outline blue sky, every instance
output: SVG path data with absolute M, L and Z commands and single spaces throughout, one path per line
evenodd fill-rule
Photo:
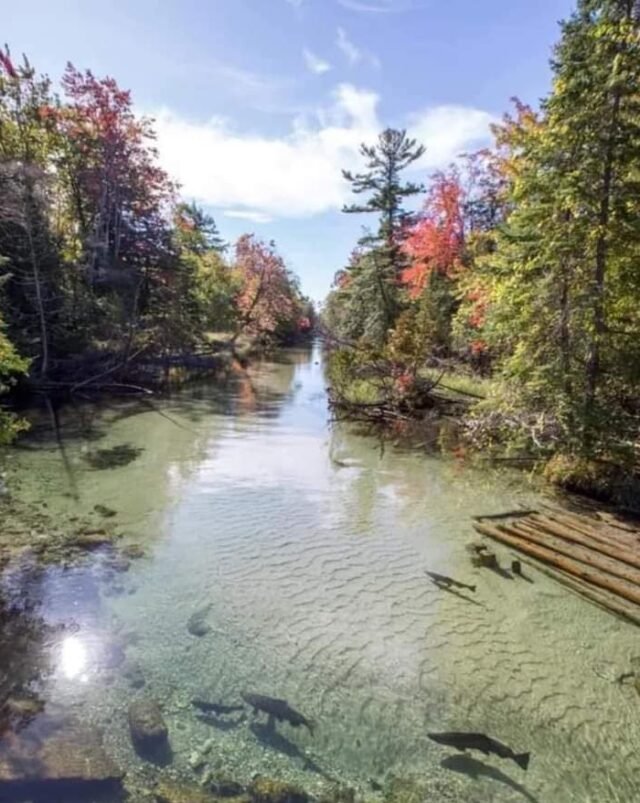
M 405 127 L 428 146 L 414 177 L 423 179 L 461 152 L 482 143 L 492 118 L 502 115 L 514 95 L 534 104 L 549 89 L 549 53 L 558 36 L 557 22 L 574 8 L 570 0 L 243 0 L 34 0 L 21 4 L 0 0 L 1 34 L 15 55 L 25 52 L 38 69 L 58 78 L 67 61 L 115 77 L 122 86 L 131 89 L 138 110 L 156 117 L 162 163 L 183 185 L 183 194 L 202 203 L 215 215 L 224 238 L 232 240 L 246 230 L 276 241 L 308 294 L 319 300 L 327 293 L 334 273 L 344 264 L 365 220 L 338 212 L 349 191 L 340 176 L 340 167 L 358 167 L 357 144 L 372 140 L 383 126 Z

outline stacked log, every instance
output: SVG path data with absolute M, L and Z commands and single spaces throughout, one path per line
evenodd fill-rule
M 479 533 L 514 549 L 532 561 L 547 573 L 587 599 L 640 625 L 640 530 L 610 515 L 587 516 L 559 510 L 550 510 L 543 513 L 528 511 L 523 515 L 500 517 L 477 517 L 474 526 Z

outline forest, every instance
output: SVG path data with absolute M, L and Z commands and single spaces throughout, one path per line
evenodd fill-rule
M 29 391 L 55 392 L 115 384 L 123 375 L 136 377 L 136 365 L 142 360 L 211 352 L 217 348 L 213 333 L 223 333 L 232 345 L 241 336 L 257 343 L 286 343 L 310 331 L 314 310 L 274 245 L 247 233 L 231 247 L 222 240 L 214 220 L 194 203 L 181 200 L 179 186 L 159 167 L 152 122 L 135 114 L 131 95 L 110 78 L 98 78 L 69 64 L 56 91 L 48 77 L 39 74 L 26 58 L 17 61 L 6 46 L 0 53 L 0 392 L 25 383 Z M 6 409 L 0 409 L 0 443 L 9 441 L 25 424 Z
M 361 145 L 362 172 L 344 171 L 356 201 L 343 211 L 373 219 L 335 280 L 324 307 L 323 324 L 331 349 L 330 372 L 333 406 L 344 414 L 394 425 L 440 413 L 454 414 L 462 423 L 455 449 L 515 460 L 533 460 L 559 485 L 625 501 L 636 497 L 640 416 L 640 96 L 640 10 L 633 0 L 582 0 L 561 31 L 552 59 L 553 82 L 549 94 L 535 107 L 520 100 L 492 128 L 492 144 L 429 176 L 425 184 L 411 180 L 424 148 L 404 130 L 386 129 L 375 143 Z M 215 352 L 221 331 L 232 345 L 242 335 L 260 342 L 286 343 L 313 329 L 314 310 L 274 245 L 247 233 L 231 247 L 224 242 L 213 219 L 200 206 L 180 199 L 180 188 L 159 166 L 152 121 L 135 115 L 131 96 L 114 81 L 68 65 L 58 87 L 5 47 L 0 55 L 0 391 L 19 384 L 43 391 L 96 387 L 133 376 L 140 361 Z M 24 424 L 9 411 L 1 409 L 0 439 L 7 443 Z M 460 405 L 438 391 L 453 387 Z
M 552 56 L 553 87 L 537 109 L 515 98 L 511 111 L 492 127 L 493 144 L 432 175 L 425 186 L 403 178 L 424 149 L 403 130 L 386 129 L 375 144 L 361 146 L 366 167 L 361 173 L 344 172 L 357 201 L 343 212 L 370 215 L 376 222 L 355 247 L 348 265 L 338 273 L 323 316 L 334 341 L 331 364 L 334 406 L 350 416 L 400 427 L 408 420 L 432 414 L 448 400 L 435 392 L 448 385 L 468 400 L 458 449 L 537 463 L 549 479 L 565 487 L 637 506 L 640 408 L 640 7 L 630 0 L 582 0 L 563 27 Z
M 640 0 L 535 0 L 445 3 L 409 0 L 197 0 L 190 3 L 41 3 L 11 6 L 0 54 L 0 803 L 473 803 L 567 803 L 640 801 L 640 648 Z M 558 30 L 552 15 L 574 8 Z

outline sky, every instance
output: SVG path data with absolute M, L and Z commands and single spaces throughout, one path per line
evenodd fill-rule
M 342 214 L 342 205 L 351 199 L 341 169 L 358 169 L 360 142 L 372 143 L 384 127 L 404 128 L 428 148 L 410 178 L 422 181 L 462 153 L 487 143 L 490 123 L 507 111 L 513 95 L 534 105 L 549 91 L 551 49 L 558 36 L 558 21 L 568 16 L 574 5 L 571 0 L 277 0 L 81 0 L 0 0 L 0 39 L 7 42 L 14 56 L 25 52 L 36 69 L 58 79 L 68 61 L 114 79 L 131 91 L 137 111 L 155 118 L 161 163 L 181 185 L 182 195 L 203 205 L 215 218 L 224 238 L 230 242 L 246 231 L 276 242 L 288 265 L 301 277 L 303 291 L 318 301 L 327 295 L 334 273 L 344 266 L 364 224 L 372 224 L 366 217 Z

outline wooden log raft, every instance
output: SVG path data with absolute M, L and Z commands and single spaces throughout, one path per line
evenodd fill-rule
M 618 557 L 614 549 L 595 542 L 591 543 L 583 537 L 574 537 L 569 533 L 559 532 L 548 525 L 543 529 L 524 523 L 520 523 L 501 528 L 508 532 L 511 532 L 518 537 L 524 537 L 533 542 L 553 549 L 559 553 L 575 558 L 595 567 L 640 585 L 640 558 L 623 551 Z
M 564 573 L 563 572 L 534 559 L 525 559 L 525 562 L 566 587 L 588 601 L 596 605 L 600 608 L 640 626 L 640 608 L 634 604 L 628 602 L 611 593 L 594 587 L 585 582 Z
M 496 517 L 478 518 L 473 525 L 478 532 L 516 550 L 542 566 L 547 573 L 587 599 L 640 625 L 640 531 L 629 528 L 614 528 L 615 520 L 601 521 L 597 518 L 578 515 L 554 510 L 544 514 L 534 512 L 509 519 L 500 519 Z

